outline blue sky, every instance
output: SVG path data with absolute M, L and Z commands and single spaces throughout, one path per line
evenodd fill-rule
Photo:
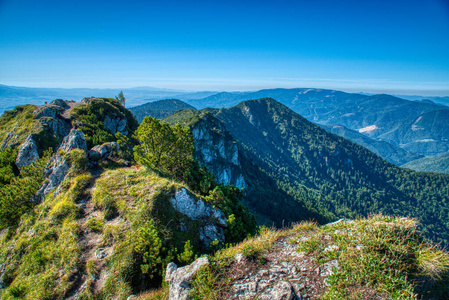
M 318 0 L 236 1 L 169 1 L 94 1 L 0 0 L 0 83 L 19 86 L 48 87 L 74 87 L 123 88 L 137 86 L 151 86 L 189 90 L 251 90 L 276 87 L 316 87 L 355 91 L 401 93 L 431 95 L 449 95 L 449 0 L 365 1 L 322 1 Z

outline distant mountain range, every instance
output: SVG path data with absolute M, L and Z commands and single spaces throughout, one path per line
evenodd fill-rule
M 194 107 L 200 109 L 208 107 L 223 108 L 230 107 L 242 101 L 267 97 L 275 99 L 311 121 L 321 125 L 331 125 L 327 129 L 362 145 L 370 149 L 384 158 L 396 164 L 400 165 L 424 156 L 433 156 L 449 153 L 449 108 L 434 102 L 445 103 L 448 97 L 431 97 L 409 96 L 413 101 L 403 99 L 389 95 L 378 95 L 347 93 L 333 90 L 301 88 L 293 89 L 268 89 L 252 92 L 218 92 L 209 91 L 190 93 L 185 93 L 179 90 L 169 90 L 146 87 L 123 89 L 129 107 L 166 98 L 183 100 L 187 104 L 174 110 Z M 0 85 L 0 114 L 5 109 L 9 109 L 16 105 L 27 103 L 42 104 L 47 101 L 59 98 L 80 100 L 87 95 L 104 96 L 113 97 L 119 93 L 120 89 L 54 89 L 13 87 Z M 132 110 L 137 117 L 139 109 L 146 110 L 143 106 Z M 169 111 L 159 116 L 164 117 Z M 145 115 L 144 110 L 141 115 Z M 338 125 L 344 127 L 334 127 Z
M 197 108 L 214 107 L 230 107 L 242 101 L 267 97 L 272 98 L 287 106 L 307 119 L 313 122 L 324 125 L 337 124 L 359 132 L 370 138 L 390 143 L 407 151 L 426 156 L 431 156 L 449 152 L 449 108 L 444 106 L 425 102 L 418 102 L 401 99 L 390 95 L 367 95 L 348 93 L 331 90 L 301 88 L 303 89 L 271 89 L 254 92 L 230 93 L 220 93 L 201 99 L 186 101 Z
M 10 110 L 19 105 L 30 104 L 40 105 L 57 99 L 72 100 L 79 101 L 84 98 L 93 96 L 100 97 L 107 97 L 114 98 L 122 90 L 127 100 L 126 105 L 130 107 L 146 103 L 152 101 L 170 98 L 179 98 L 185 100 L 203 98 L 218 93 L 212 91 L 190 92 L 180 90 L 153 88 L 155 87 L 143 87 L 107 89 L 75 88 L 70 89 L 62 88 L 35 88 L 8 86 L 0 84 L 0 115 L 6 110 Z

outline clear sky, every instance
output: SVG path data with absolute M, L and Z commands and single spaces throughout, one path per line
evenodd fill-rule
M 276 87 L 316 87 L 355 91 L 401 93 L 431 95 L 449 95 L 449 0 L 357 1 L 338 0 L 334 1 L 306 0 L 241 1 L 227 0 L 146 1 L 24 0 L 0 0 L 0 84 L 40 87 L 72 87 L 123 88 L 137 86 L 150 86 L 191 90 L 251 90 Z

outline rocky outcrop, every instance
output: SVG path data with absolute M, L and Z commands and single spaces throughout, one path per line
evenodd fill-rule
M 224 231 L 223 228 L 228 226 L 224 213 L 218 209 L 214 209 L 211 205 L 206 203 L 202 200 L 196 198 L 188 193 L 186 189 L 183 188 L 175 193 L 174 197 L 169 200 L 174 209 L 190 218 L 191 220 L 200 221 L 201 226 L 199 226 L 199 236 L 203 246 L 208 247 L 213 240 L 218 240 L 220 243 L 225 241 Z
M 25 141 L 20 147 L 16 160 L 16 166 L 20 169 L 25 166 L 28 166 L 35 162 L 39 157 L 38 150 L 37 146 L 34 140 L 32 135 L 28 135 L 28 136 Z
M 18 123 L 16 123 L 12 130 L 9 132 L 8 133 L 3 141 L 1 147 L 0 145 L 0 149 L 4 149 L 8 147 L 14 147 L 16 144 L 16 140 L 17 142 L 18 135 L 16 132 L 16 131 L 18 127 Z
M 65 109 L 58 105 L 48 104 L 46 104 L 46 105 L 39 107 L 33 112 L 35 118 L 38 119 L 45 117 L 50 118 L 55 118 Z
M 55 100 L 50 103 L 57 106 L 58 106 L 64 109 L 68 109 L 70 108 L 70 104 L 69 106 L 66 101 L 61 99 L 55 99 Z
M 68 135 L 71 128 L 70 124 L 61 117 L 61 115 L 65 110 L 71 108 L 65 101 L 60 99 L 56 99 L 49 104 L 44 105 L 39 107 L 33 112 L 35 119 L 39 119 L 39 123 L 43 126 L 44 129 L 51 132 L 60 138 Z
M 194 276 L 201 267 L 209 264 L 209 261 L 207 257 L 201 257 L 196 260 L 190 265 L 179 268 L 172 262 L 167 265 L 165 281 L 169 283 L 169 300 L 189 300 L 190 284 L 192 281 Z
M 57 188 L 64 179 L 68 173 L 70 168 L 69 162 L 64 154 L 69 152 L 75 149 L 79 149 L 87 151 L 86 141 L 83 133 L 73 128 L 68 135 L 64 139 L 60 146 L 53 157 L 49 161 L 45 170 L 45 176 L 47 179 L 42 185 L 36 194 L 33 198 L 32 201 L 36 203 L 40 203 L 44 199 L 47 194 L 55 188 Z
M 85 137 L 83 132 L 80 131 L 75 129 L 71 129 L 70 133 L 63 139 L 63 141 L 58 149 L 58 151 L 62 150 L 66 152 L 68 152 L 74 149 L 81 149 L 85 151 L 87 151 L 87 145 Z
M 207 166 L 210 171 L 215 175 L 220 183 L 234 185 L 239 188 L 246 188 L 246 183 L 243 174 L 239 157 L 240 153 L 237 145 L 221 122 L 213 116 L 206 115 L 192 127 L 195 149 L 195 157 L 202 166 Z
M 119 117 L 114 117 L 106 116 L 104 120 L 104 127 L 113 134 L 115 134 L 118 132 L 122 133 L 124 135 L 128 135 L 128 131 L 126 130 L 127 120 L 126 118 L 123 119 Z
M 89 159 L 93 161 L 97 161 L 101 159 L 105 159 L 113 154 L 114 151 L 119 151 L 120 149 L 120 145 L 116 142 L 109 142 L 101 145 L 94 146 L 88 153 L 88 155 Z

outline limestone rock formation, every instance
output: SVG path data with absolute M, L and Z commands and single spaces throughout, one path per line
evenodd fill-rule
M 195 151 L 195 158 L 203 165 L 207 166 L 216 177 L 219 182 L 225 184 L 232 184 L 239 188 L 246 188 L 246 184 L 242 174 L 241 166 L 239 158 L 239 150 L 237 145 L 228 132 L 223 124 L 217 119 L 211 116 L 206 115 L 192 127 L 192 134 L 194 139 Z
M 193 220 L 202 221 L 203 225 L 199 229 L 200 239 L 204 246 L 208 247 L 210 243 L 216 239 L 220 242 L 224 242 L 225 239 L 223 227 L 228 227 L 226 218 L 222 211 L 214 208 L 200 199 L 197 199 L 188 193 L 186 189 L 182 188 L 175 193 L 174 197 L 169 200 L 174 209 L 182 213 Z
M 28 135 L 28 136 L 25 141 L 20 147 L 16 160 L 16 164 L 19 169 L 23 168 L 22 167 L 30 165 L 36 161 L 39 157 L 37 146 L 34 140 L 32 135 Z
M 104 120 L 104 125 L 105 129 L 109 130 L 112 134 L 116 134 L 118 132 L 122 133 L 124 135 L 128 135 L 128 131 L 126 131 L 127 120 L 126 118 L 122 119 L 118 117 L 114 118 L 115 117 L 106 116 Z
M 194 276 L 201 267 L 209 264 L 209 259 L 206 257 L 201 257 L 196 260 L 190 265 L 179 268 L 172 262 L 167 265 L 165 281 L 169 283 L 169 287 L 170 291 L 169 300 L 189 300 L 190 284 L 192 281 Z
M 101 159 L 104 159 L 112 155 L 114 151 L 119 151 L 120 149 L 120 145 L 116 142 L 109 142 L 101 145 L 94 146 L 88 153 L 88 155 L 89 159 L 93 161 L 97 161 Z
M 69 135 L 65 137 L 63 141 L 53 157 L 49 161 L 45 170 L 45 176 L 48 180 L 44 181 L 44 182 L 32 200 L 32 201 L 37 203 L 41 202 L 46 195 L 55 188 L 57 188 L 64 179 L 68 172 L 70 167 L 64 154 L 69 152 L 75 149 L 81 149 L 87 151 L 86 141 L 83 133 L 75 129 L 72 129 L 69 134 Z
M 87 146 L 85 137 L 83 132 L 80 131 L 76 129 L 71 129 L 70 133 L 63 139 L 63 141 L 58 149 L 58 151 L 62 150 L 66 152 L 68 152 L 74 149 L 81 149 L 85 151 L 87 151 Z

